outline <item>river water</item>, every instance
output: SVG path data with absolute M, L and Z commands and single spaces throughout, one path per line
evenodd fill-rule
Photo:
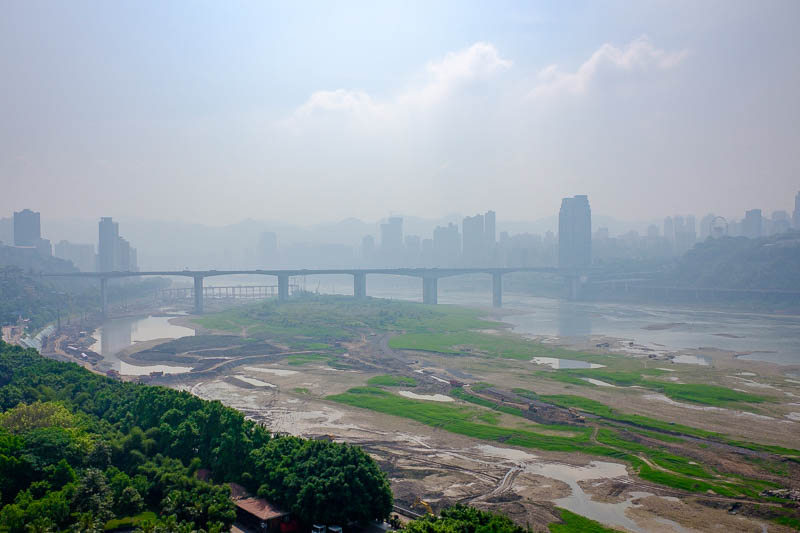
M 122 350 L 138 342 L 160 339 L 171 339 L 194 335 L 194 330 L 186 327 L 170 324 L 170 316 L 148 316 L 144 317 L 128 317 L 107 319 L 92 335 L 96 340 L 95 344 L 90 349 L 103 356 L 103 369 L 113 369 L 124 375 L 146 375 L 152 372 L 160 371 L 166 373 L 175 373 L 188 372 L 192 368 L 186 367 L 159 365 L 149 365 L 145 366 L 133 365 L 120 360 L 116 355 Z
M 703 309 L 695 307 L 665 306 L 624 303 L 576 302 L 504 292 L 503 308 L 516 312 L 502 318 L 521 334 L 564 338 L 570 340 L 582 340 L 594 335 L 625 339 L 657 352 L 668 353 L 704 347 L 739 352 L 741 358 L 787 365 L 800 365 L 800 315 L 776 315 Z M 115 369 L 119 366 L 114 354 L 136 342 L 160 338 L 175 338 L 194 334 L 192 329 L 168 324 L 169 317 L 147 316 L 149 317 L 110 319 L 96 332 L 97 344 L 92 348 L 110 361 Z M 421 280 L 396 277 L 368 281 L 369 296 L 415 301 L 421 301 Z M 491 294 L 487 291 L 448 290 L 439 286 L 439 303 L 486 307 L 491 306 Z M 352 294 L 352 277 L 309 277 L 308 288 L 324 293 Z M 708 364 L 702 357 L 682 355 L 678 362 Z
M 800 365 L 800 315 L 776 315 L 674 306 L 663 306 L 627 303 L 578 302 L 510 293 L 503 293 L 503 308 L 517 312 L 504 317 L 503 321 L 512 324 L 516 332 L 528 335 L 559 337 L 573 340 L 582 340 L 594 335 L 625 339 L 658 352 L 666 353 L 705 347 L 738 352 L 742 359 L 770 362 L 783 365 Z M 491 292 L 446 291 L 439 287 L 439 303 L 487 307 L 491 305 Z M 372 296 L 419 301 L 421 297 L 421 288 L 397 286 L 368 286 L 368 294 Z M 708 364 L 702 357 L 681 356 L 678 362 Z

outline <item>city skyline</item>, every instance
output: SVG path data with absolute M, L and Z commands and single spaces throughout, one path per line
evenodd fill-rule
M 231 11 L 207 4 L 195 6 L 189 18 L 179 4 L 115 2 L 107 5 L 10 2 L 0 29 L 0 60 L 7 78 L 0 128 L 0 212 L 27 205 L 60 219 L 74 214 L 178 220 L 219 225 L 266 217 L 295 223 L 319 223 L 351 216 L 374 220 L 393 210 L 433 218 L 443 210 L 476 213 L 490 205 L 509 219 L 523 220 L 546 212 L 566 194 L 588 193 L 596 211 L 629 220 L 705 211 L 731 218 L 752 208 L 792 209 L 782 203 L 800 187 L 800 129 L 798 37 L 791 22 L 800 18 L 800 3 L 775 1 L 765 8 L 751 2 L 715 0 L 701 3 L 578 2 L 569 6 L 508 2 L 500 10 L 469 2 L 405 5 L 251 4 Z M 220 41 L 204 37 L 222 32 L 229 37 Z M 149 46 L 139 46 L 146 31 Z

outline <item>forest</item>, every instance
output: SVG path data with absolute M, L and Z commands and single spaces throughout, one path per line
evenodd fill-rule
M 228 531 L 236 516 L 227 482 L 235 482 L 291 512 L 301 525 L 317 522 L 340 523 L 388 518 L 392 508 L 392 496 L 387 478 L 374 461 L 357 446 L 271 435 L 268 430 L 221 403 L 202 400 L 188 393 L 160 387 L 120 382 L 92 373 L 74 364 L 48 360 L 36 352 L 0 342 L 0 530 L 12 533 L 34 531 L 102 531 L 111 527 L 138 526 L 137 531 Z M 201 481 L 195 474 L 199 468 L 211 469 L 211 482 Z

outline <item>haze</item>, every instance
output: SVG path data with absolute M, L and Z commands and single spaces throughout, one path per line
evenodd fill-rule
M 797 2 L 592 2 L 554 3 L 378 2 L 320 3 L 108 2 L 35 2 L 5 1 L 0 26 L 0 178 L 0 211 L 7 213 L 26 206 L 56 218 L 113 216 L 228 224 L 247 218 L 305 224 L 355 217 L 375 221 L 393 212 L 429 218 L 494 209 L 507 220 L 533 220 L 554 215 L 563 196 L 589 194 L 594 212 L 628 220 L 652 220 L 678 212 L 742 217 L 745 208 L 791 209 L 800 169 L 800 61 L 796 28 L 800 7 Z

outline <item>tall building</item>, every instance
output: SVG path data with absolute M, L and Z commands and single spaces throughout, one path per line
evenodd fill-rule
M 490 210 L 485 213 L 484 218 L 484 225 L 485 239 L 490 248 L 496 244 L 496 212 Z
M 793 213 L 793 222 L 794 228 L 800 230 L 800 192 L 798 192 L 795 197 L 795 205 Z
M 784 210 L 773 211 L 770 223 L 770 229 L 769 234 L 779 234 L 791 230 L 791 219 L 788 213 Z
M 675 232 L 674 223 L 672 217 L 667 217 L 664 219 L 663 228 L 664 238 L 668 240 L 669 242 L 673 242 L 675 238 Z
M 14 212 L 13 219 L 13 234 L 15 246 L 37 246 L 41 237 L 40 213 L 25 209 L 19 212 Z
M 386 223 L 380 224 L 381 234 L 381 247 L 384 252 L 395 252 L 401 250 L 403 246 L 403 232 L 402 227 L 403 221 L 403 217 L 389 217 Z
M 365 235 L 362 239 L 361 251 L 362 259 L 366 261 L 371 261 L 374 255 L 375 251 L 375 238 L 371 235 Z
M 715 216 L 713 213 L 709 213 L 701 219 L 700 228 L 700 239 L 704 240 L 711 236 L 712 230 L 712 226 Z
M 111 217 L 102 217 L 99 223 L 98 258 L 97 263 L 97 272 L 107 272 L 114 271 L 117 264 L 116 255 L 117 257 L 117 244 L 119 236 L 118 224 L 113 221 Z
M 559 268 L 575 268 L 586 267 L 591 264 L 591 210 L 587 195 L 577 195 L 571 198 L 563 198 L 559 214 L 558 257 Z
M 455 266 L 461 254 L 461 237 L 457 225 L 450 223 L 447 227 L 438 226 L 434 229 L 433 236 L 433 247 L 434 261 L 436 265 L 445 266 Z
M 102 217 L 98 226 L 99 232 L 97 262 L 97 272 L 122 271 L 134 271 L 138 270 L 138 261 L 136 249 L 132 247 L 126 239 L 120 237 L 118 223 L 114 222 L 111 217 Z
M 462 251 L 464 263 L 470 266 L 476 266 L 483 262 L 486 248 L 486 240 L 484 222 L 484 216 L 479 214 L 474 216 L 464 218 L 462 224 Z
M 742 235 L 749 238 L 759 238 L 762 234 L 762 214 L 761 209 L 752 209 L 746 211 L 744 220 L 742 222 Z

